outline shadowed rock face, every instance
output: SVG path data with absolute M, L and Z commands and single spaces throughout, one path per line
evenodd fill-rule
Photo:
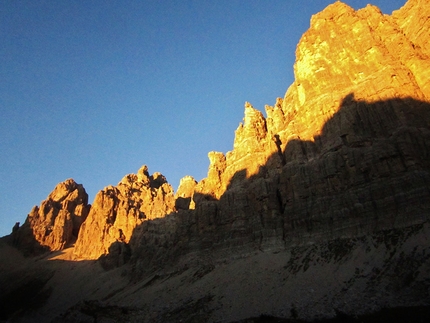
M 49 195 L 46 200 L 42 201 L 41 205 L 33 207 L 22 227 L 15 233 L 14 243 L 22 249 L 31 254 L 39 251 L 45 249 L 53 251 L 62 249 L 76 240 L 81 225 L 87 217 L 90 207 L 88 203 L 88 196 L 85 190 L 81 184 L 77 184 L 73 179 L 70 179 L 58 184 L 55 188 Z
M 100 259 L 103 268 L 111 270 L 128 262 L 134 287 L 124 286 L 104 296 L 111 301 L 108 305 L 88 303 L 71 309 L 71 313 L 109 311 L 148 321 L 163 322 L 170 315 L 186 321 L 194 310 L 206 321 L 237 320 L 269 312 L 284 318 L 286 311 L 311 320 L 319 315 L 334 316 L 338 308 L 354 315 L 383 307 L 429 305 L 430 245 L 428 241 L 430 205 L 430 54 L 428 45 L 430 36 L 430 2 L 423 0 L 409 0 L 404 7 L 388 16 L 372 5 L 357 11 L 338 1 L 312 17 L 310 28 L 303 36 L 296 49 L 295 80 L 283 98 L 278 98 L 274 106 L 265 106 L 266 117 L 249 103 L 245 103 L 244 120 L 236 130 L 233 150 L 227 153 L 209 152 L 208 176 L 197 183 L 190 175 L 183 178 L 176 194 L 161 173 L 150 175 L 145 165 L 137 173 L 125 176 L 117 186 L 109 186 L 98 193 L 82 227 L 63 224 L 62 232 L 54 225 L 69 214 L 79 214 L 80 207 L 88 211 L 86 199 L 72 199 L 74 190 L 57 188 L 40 207 L 33 209 L 24 226 L 19 229 L 19 243 L 26 245 L 25 237 L 30 237 L 53 250 L 64 248 L 64 232 L 79 233 L 74 249 L 74 257 L 80 259 Z M 175 303 L 178 309 L 159 309 L 160 299 Z M 87 289 L 87 296 L 92 299 L 93 291 Z M 248 293 L 255 298 L 243 299 Z M 131 301 L 137 308 L 128 308 Z
M 278 99 L 274 107 L 266 107 L 267 118 L 249 104 L 245 104 L 244 122 L 236 130 L 233 150 L 226 154 L 211 152 L 208 176 L 196 185 L 193 195 L 194 211 L 179 210 L 178 214 L 166 220 L 143 224 L 137 228 L 132 240 L 136 261 L 147 264 L 153 255 L 158 265 L 163 257 L 169 260 L 190 250 L 227 250 L 245 246 L 251 249 L 283 248 L 292 245 L 370 234 L 377 231 L 427 222 L 430 209 L 429 176 L 430 94 L 427 77 L 429 57 L 426 49 L 422 49 L 424 30 L 430 30 L 430 5 L 426 2 L 411 1 L 391 16 L 384 15 L 373 5 L 357 11 L 339 1 L 312 17 L 310 29 L 305 33 L 297 47 L 297 60 L 294 68 L 296 78 L 283 99 Z M 420 37 L 415 37 L 410 28 L 415 28 Z M 422 22 L 419 28 L 414 26 L 414 21 Z
M 109 186 L 97 194 L 89 215 L 82 227 L 75 248 L 76 258 L 95 259 L 106 253 L 113 242 L 131 243 L 135 253 L 146 259 L 147 247 L 154 253 L 161 246 L 178 246 L 187 249 L 249 245 L 253 248 L 277 246 L 363 234 L 395 226 L 404 226 L 426 221 L 428 194 L 428 143 L 430 118 L 427 101 L 430 96 L 428 70 L 429 59 L 425 41 L 428 36 L 430 7 L 426 1 L 410 1 L 391 16 L 384 15 L 373 5 L 357 11 L 341 2 L 336 2 L 312 17 L 310 29 L 304 34 L 296 49 L 295 80 L 282 99 L 278 98 L 274 107 L 266 106 L 267 117 L 246 102 L 243 122 L 236 130 L 233 150 L 227 153 L 210 152 L 208 176 L 198 183 L 191 177 L 184 177 L 174 197 L 172 188 L 160 173 L 149 175 L 146 165 L 135 174 L 126 175 L 117 186 Z M 170 220 L 147 222 L 171 214 Z M 42 213 L 49 214 L 51 206 L 44 204 Z M 39 240 L 47 233 L 36 233 Z
M 128 243 L 131 237 L 133 230 L 144 221 L 162 217 L 174 211 L 175 207 L 175 201 L 172 187 L 167 182 L 164 176 L 159 173 L 149 175 L 147 166 L 143 166 L 136 174 L 130 174 L 125 176 L 117 186 L 109 186 L 99 192 L 96 196 L 89 215 L 82 228 L 75 246 L 75 256 L 82 259 L 97 259 L 98 257 L 107 253 L 111 244 L 117 241 Z
M 405 228 L 426 223 L 430 213 L 430 146 L 430 104 L 409 98 L 373 102 L 356 101 L 351 94 L 342 101 L 340 110 L 326 123 L 321 134 L 312 141 L 291 140 L 283 153 L 286 162 L 275 176 L 266 170 L 266 166 L 261 166 L 255 175 L 247 177 L 246 170 L 238 172 L 219 199 L 194 191 L 195 210 L 179 210 L 165 218 L 145 222 L 137 226 L 130 241 L 134 259 L 141 271 L 152 270 L 164 263 L 171 263 L 190 252 L 215 255 L 245 255 L 253 250 L 282 250 L 297 245 L 304 245 L 342 238 L 353 238 L 395 228 Z M 273 158 L 279 159 L 279 155 L 274 153 Z
M 430 28 L 429 5 L 426 1 L 408 1 L 406 5 L 391 16 L 382 14 L 378 8 L 370 5 L 358 11 L 341 2 L 336 2 L 312 17 L 310 27 L 301 38 L 296 50 L 296 62 L 294 66 L 295 80 L 283 98 L 278 98 L 274 106 L 266 106 L 266 118 L 249 103 L 245 104 L 244 120 L 236 130 L 233 150 L 224 155 L 220 153 L 211 153 L 208 177 L 198 184 L 196 192 L 210 195 L 219 198 L 231 184 L 233 177 L 236 182 L 240 174 L 247 178 L 260 171 L 260 167 L 264 165 L 270 174 L 277 174 L 286 160 L 283 154 L 288 143 L 299 140 L 313 142 L 320 136 L 325 124 L 339 111 L 348 95 L 353 94 L 355 100 L 371 103 L 400 98 L 411 98 L 421 101 L 428 101 L 430 97 L 429 51 L 426 45 Z M 327 136 L 335 147 L 342 141 L 338 136 Z M 348 131 L 348 123 L 336 124 L 340 131 Z M 368 115 L 369 121 L 377 127 L 379 121 L 372 115 Z

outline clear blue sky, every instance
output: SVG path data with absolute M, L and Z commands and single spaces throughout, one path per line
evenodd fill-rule
M 32 206 L 40 204 L 59 182 L 71 177 L 84 185 L 92 202 L 97 192 L 109 184 L 116 185 L 124 175 L 135 172 L 145 163 L 151 173 L 159 170 L 176 189 L 182 176 L 191 175 L 200 180 L 206 176 L 208 165 L 207 153 L 213 150 L 226 152 L 232 149 L 234 131 L 242 120 L 245 100 L 263 111 L 265 104 L 273 105 L 277 97 L 282 97 L 293 80 L 293 68 L 296 46 L 301 36 L 308 28 L 311 15 L 317 13 L 333 1 L 271 0 L 163 1 L 37 1 L 5 0 L 0 2 L 0 152 L 0 236 L 8 234 L 16 221 L 23 223 Z M 372 0 L 386 14 L 404 5 L 405 0 Z M 346 0 L 348 4 L 357 9 L 365 6 L 370 0 Z

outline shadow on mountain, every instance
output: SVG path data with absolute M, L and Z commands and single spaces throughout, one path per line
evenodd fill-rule
M 319 134 L 310 140 L 290 140 L 285 147 L 274 153 L 255 175 L 247 176 L 247 169 L 235 173 L 222 196 L 218 200 L 210 194 L 194 193 L 195 209 L 188 209 L 192 199 L 177 200 L 177 212 L 158 219 L 145 221 L 135 228 L 129 242 L 119 241 L 112 244 L 107 254 L 98 259 L 105 270 L 111 270 L 129 263 L 131 270 L 131 281 L 135 283 L 147 277 L 151 283 L 177 275 L 192 267 L 205 276 L 213 263 L 237 259 L 261 251 L 275 253 L 289 248 L 297 250 L 297 259 L 312 253 L 307 249 L 299 249 L 321 242 L 336 241 L 335 245 L 329 244 L 323 254 L 314 256 L 318 261 L 339 261 L 350 251 L 347 239 L 380 234 L 375 240 L 376 247 L 383 245 L 393 253 L 388 260 L 393 259 L 397 244 L 407 240 L 400 234 L 387 234 L 389 230 L 418 226 L 428 222 L 430 213 L 430 104 L 410 98 L 395 98 L 384 101 L 368 102 L 355 100 L 353 94 L 349 94 L 342 102 L 339 110 L 324 125 Z M 397 294 L 403 288 L 412 286 L 420 266 L 411 260 L 404 264 L 416 264 L 413 274 L 406 283 L 397 283 L 393 289 Z M 407 274 L 407 266 L 396 265 L 389 274 L 401 276 Z M 311 262 L 305 258 L 297 271 L 307 271 Z M 420 294 L 421 303 L 430 304 L 430 300 L 427 291 Z M 297 264 L 287 264 L 284 269 L 289 270 Z M 280 148 L 280 138 L 275 136 L 275 141 Z M 263 322 L 251 318 L 248 322 Z M 411 302 L 419 302 L 415 298 L 411 296 Z
M 130 261 L 131 253 L 131 249 L 129 244 L 122 241 L 116 241 L 110 245 L 109 249 L 107 254 L 100 256 L 98 260 L 103 268 L 106 270 L 109 270 L 120 267 Z
M 391 322 L 408 323 L 412 322 L 416 323 L 427 322 L 430 320 L 430 306 L 417 306 L 415 307 L 406 307 L 388 308 L 377 311 L 371 314 L 355 316 L 348 315 L 341 312 L 337 312 L 335 317 L 331 318 L 313 320 L 312 323 L 374 323 Z M 261 315 L 260 317 L 250 318 L 229 323 L 305 323 L 310 321 L 306 321 L 298 319 L 289 319 L 279 318 L 268 315 Z
M 430 149 L 430 104 L 410 98 L 371 102 L 357 101 L 352 93 L 344 99 L 338 112 L 326 122 L 320 133 L 311 140 L 291 140 L 284 149 L 273 154 L 265 165 L 261 165 L 258 173 L 248 177 L 246 169 L 236 172 L 219 200 L 208 194 L 195 194 L 193 198 L 196 205 L 195 210 L 180 210 L 163 218 L 147 221 L 135 228 L 130 242 L 131 254 L 130 260 L 133 265 L 133 280 L 151 273 L 163 271 L 177 263 L 184 257 L 188 257 L 190 266 L 195 259 L 197 263 L 210 263 L 220 259 L 233 259 L 251 254 L 258 250 L 276 252 L 292 246 L 303 245 L 320 241 L 338 241 L 337 245 L 343 246 L 345 239 L 369 235 L 387 235 L 389 230 L 423 224 L 428 221 L 430 212 Z M 330 259 L 340 259 L 343 247 L 330 249 L 333 254 Z M 388 242 L 391 249 L 395 247 L 395 242 Z
M 0 321 L 5 321 L 11 318 L 13 314 L 17 312 L 21 313 L 35 309 L 43 305 L 45 301 L 49 298 L 52 290 L 43 288 L 53 275 L 53 271 L 38 263 L 35 258 L 24 256 L 21 250 L 16 249 L 13 245 L 13 236 L 9 235 L 0 239 L 0 304 L 3 304 L 0 308 Z
M 51 322 L 54 318 L 74 305 L 90 300 L 97 299 L 97 292 L 104 296 L 114 293 L 114 289 L 121 287 L 129 281 L 122 279 L 125 274 L 116 272 L 106 272 L 101 261 L 93 260 L 73 261 L 72 248 L 68 248 L 60 251 L 55 251 L 36 256 L 23 256 L 23 253 L 3 240 L 0 243 L 0 304 L 0 322 Z M 96 320 L 97 315 L 89 316 L 89 321 Z M 61 315 L 57 321 L 63 322 Z M 80 321 L 72 319 L 71 322 Z
M 246 169 L 236 172 L 222 196 L 217 201 L 212 195 L 196 193 L 193 198 L 196 205 L 195 210 L 180 210 L 163 218 L 145 222 L 134 230 L 130 243 L 134 262 L 153 263 L 155 269 L 164 261 L 171 261 L 191 251 L 206 251 L 221 248 L 234 248 L 248 246 L 252 249 L 264 249 L 266 241 L 270 250 L 272 244 L 284 246 L 289 243 L 300 243 L 308 238 L 312 241 L 367 234 L 380 230 L 420 223 L 428 220 L 430 197 L 428 188 L 430 184 L 430 152 L 428 143 L 430 139 L 430 104 L 410 98 L 394 98 L 389 100 L 372 102 L 356 101 L 352 93 L 344 98 L 338 112 L 324 124 L 320 135 L 315 136 L 312 141 L 290 140 L 281 154 L 274 153 L 257 174 L 247 177 Z M 272 165 L 276 170 L 268 169 L 266 165 Z
M 14 227 L 11 234 L 1 238 L 4 242 L 12 246 L 21 251 L 24 256 L 29 257 L 34 256 L 38 256 L 50 252 L 49 247 L 41 245 L 35 238 L 27 222 L 20 227 L 19 228 L 19 221 Z

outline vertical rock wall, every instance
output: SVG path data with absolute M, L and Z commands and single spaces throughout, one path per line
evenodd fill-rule
M 72 178 L 58 184 L 55 188 L 49 195 L 46 200 L 42 201 L 40 206 L 35 206 L 31 211 L 22 227 L 16 232 L 15 243 L 30 254 L 45 249 L 53 251 L 63 249 L 69 244 L 74 242 L 78 235 L 81 225 L 86 218 L 90 209 L 88 202 L 88 196 L 85 190 L 81 184 L 77 184 Z
M 93 259 L 108 253 L 113 244 L 130 244 L 135 260 L 145 266 L 153 259 L 166 261 L 188 252 L 202 252 L 235 248 L 277 248 L 346 236 L 357 236 L 395 227 L 399 228 L 426 222 L 430 211 L 430 117 L 429 58 L 430 4 L 423 0 L 409 0 L 405 6 L 391 15 L 384 15 L 372 5 L 357 11 L 338 1 L 312 17 L 309 30 L 303 35 L 296 49 L 295 80 L 283 98 L 278 98 L 273 106 L 265 106 L 266 116 L 246 102 L 243 122 L 237 127 L 232 152 L 210 152 L 208 175 L 198 183 L 191 177 L 184 177 L 176 194 L 161 173 L 149 175 L 146 165 L 136 173 L 125 176 L 117 186 L 109 186 L 98 193 L 88 216 L 81 227 L 75 247 L 76 258 Z M 69 214 L 87 214 L 86 203 L 65 202 L 54 193 L 47 202 L 33 210 L 26 226 L 33 229 L 34 237 L 54 249 L 62 249 L 69 239 L 60 236 L 68 232 L 77 232 L 78 224 L 73 227 L 65 220 Z M 55 222 L 58 217 L 63 229 L 58 232 Z
M 143 166 L 136 174 L 130 174 L 125 176 L 117 186 L 109 186 L 99 192 L 96 196 L 90 212 L 87 219 L 82 226 L 75 247 L 75 257 L 83 259 L 95 259 L 104 254 L 108 253 L 109 247 L 117 241 L 125 243 L 129 242 L 135 228 L 144 221 L 166 216 L 175 210 L 175 201 L 172 187 L 167 182 L 164 176 L 159 173 L 149 175 L 147 166 Z

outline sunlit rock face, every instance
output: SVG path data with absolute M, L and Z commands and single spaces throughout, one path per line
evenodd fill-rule
M 285 150 L 286 145 L 292 140 L 313 141 L 320 135 L 325 123 L 339 110 L 344 99 L 353 92 L 356 101 L 374 102 L 388 99 L 409 97 L 419 100 L 430 100 L 430 72 L 428 46 L 426 46 L 430 21 L 428 17 L 429 3 L 424 1 L 409 1 L 406 5 L 391 16 L 382 14 L 377 7 L 370 5 L 357 11 L 345 4 L 338 1 L 312 17 L 309 30 L 302 36 L 296 51 L 296 62 L 294 66 L 295 82 L 290 86 L 283 99 L 278 98 L 274 106 L 265 106 L 267 118 L 246 102 L 244 120 L 236 130 L 233 150 L 226 154 L 225 159 L 221 161 L 221 181 L 215 190 L 209 182 L 213 182 L 213 174 L 208 173 L 208 179 L 198 186 L 208 186 L 203 192 L 213 191 L 216 197 L 222 196 L 234 177 L 249 177 L 259 172 L 262 166 L 272 173 L 285 162 L 284 157 L 276 152 Z
M 251 241 L 264 241 L 266 236 L 275 236 L 286 241 L 305 236 L 310 239 L 362 233 L 398 225 L 423 221 L 428 210 L 428 163 L 429 109 L 425 102 L 430 100 L 428 43 L 430 26 L 430 5 L 424 1 L 410 1 L 391 16 L 382 14 L 377 7 L 370 5 L 357 11 L 342 2 L 336 2 L 312 17 L 309 30 L 303 35 L 296 49 L 295 80 L 282 99 L 278 98 L 274 107 L 266 106 L 266 117 L 246 102 L 244 121 L 236 130 L 233 150 L 216 158 L 211 157 L 208 177 L 199 183 L 196 191 L 220 199 L 213 214 L 207 215 L 197 213 L 198 218 L 216 218 L 220 227 L 227 225 L 230 230 L 246 233 Z M 413 201 L 417 207 L 405 205 Z M 198 195 L 197 203 L 203 200 Z M 383 215 L 377 219 L 375 214 Z
M 133 230 L 144 221 L 166 216 L 175 210 L 175 201 L 172 187 L 167 182 L 164 176 L 157 172 L 152 175 L 149 175 L 147 166 L 143 166 L 136 174 L 130 174 L 125 176 L 117 186 L 109 186 L 99 192 L 96 196 L 90 212 L 87 219 L 83 224 L 74 250 L 76 258 L 95 259 L 108 252 L 110 246 L 117 241 L 128 243 L 133 233 Z
M 208 305 L 200 308 L 208 314 L 201 321 L 234 321 L 267 313 L 283 317 L 299 313 L 299 319 L 315 320 L 347 312 L 352 317 L 381 308 L 429 305 L 430 246 L 429 241 L 430 189 L 430 112 L 429 67 L 430 3 L 426 0 L 409 0 L 404 7 L 388 16 L 372 5 L 357 11 L 338 1 L 312 17 L 310 27 L 297 45 L 294 81 L 283 98 L 278 98 L 273 106 L 265 106 L 266 117 L 249 103 L 245 103 L 244 120 L 236 130 L 233 149 L 228 153 L 210 152 L 207 177 L 199 182 L 190 176 L 182 178 L 176 195 L 161 173 L 149 174 L 146 165 L 135 174 L 126 175 L 117 186 L 109 186 L 98 193 L 84 224 L 72 225 L 71 219 L 84 219 L 89 207 L 79 185 L 60 184 L 42 205 L 34 208 L 18 235 L 18 243 L 28 246 L 27 237 L 56 251 L 67 244 L 66 232 L 79 233 L 74 250 L 75 259 L 97 259 L 106 271 L 129 262 L 120 273 L 130 273 L 133 283 L 119 288 L 114 282 L 102 294 L 100 284 L 87 287 L 86 299 L 100 299 L 100 310 L 111 309 L 118 321 L 152 321 L 158 314 L 159 322 L 172 321 L 180 313 L 186 322 L 195 311 L 194 303 L 208 297 Z M 76 321 L 77 306 L 69 310 L 70 321 Z M 81 302 L 84 314 L 88 312 L 88 302 Z M 91 277 L 84 262 L 85 278 Z M 106 288 L 106 278 L 116 274 L 98 280 Z M 51 294 L 70 296 L 63 292 Z M 285 304 L 290 298 L 295 304 Z
M 88 216 L 81 228 L 75 247 L 75 257 L 93 259 L 107 253 L 112 244 L 118 242 L 130 244 L 135 255 L 157 254 L 160 245 L 199 249 L 247 245 L 253 248 L 276 247 L 316 240 L 359 235 L 375 231 L 421 223 L 426 220 L 429 209 L 429 123 L 430 75 L 428 42 L 430 26 L 430 5 L 425 1 L 412 0 L 391 16 L 382 14 L 378 8 L 370 5 L 357 11 L 338 1 L 312 17 L 309 30 L 303 35 L 296 49 L 295 79 L 283 98 L 278 98 L 273 106 L 265 106 L 266 117 L 249 103 L 245 104 L 243 121 L 236 130 L 233 149 L 228 153 L 209 152 L 208 176 L 198 183 L 190 176 L 183 178 L 176 194 L 161 173 L 149 175 L 147 167 L 142 167 L 137 174 L 126 175 L 117 186 L 109 186 L 98 193 Z M 36 240 L 45 241 L 53 250 L 61 249 L 67 239 L 52 238 L 62 234 L 34 229 Z M 74 214 L 88 212 L 87 206 L 73 206 Z M 48 207 L 43 205 L 44 211 L 35 208 L 31 214 L 51 214 Z M 165 221 L 147 221 L 166 217 Z
M 430 61 L 423 42 L 425 37 L 429 41 L 430 19 L 430 5 L 424 1 L 410 1 L 391 16 L 383 15 L 378 8 L 370 5 L 357 11 L 340 2 L 334 3 L 311 18 L 311 27 L 303 36 L 296 50 L 295 81 L 287 91 L 282 104 L 285 121 L 284 128 L 278 132 L 282 145 L 286 164 L 281 173 L 279 187 L 287 240 L 304 235 L 308 239 L 315 240 L 319 237 L 335 237 L 343 235 L 354 235 L 426 221 L 429 208 L 429 197 L 426 188 L 429 184 L 429 172 L 428 145 L 430 120 L 428 104 L 423 103 L 430 99 L 428 65 Z
M 356 100 L 371 102 L 388 99 L 410 97 L 421 100 L 429 99 L 428 77 L 429 65 L 428 55 L 421 45 L 423 40 L 415 38 L 408 30 L 410 25 L 419 26 L 419 30 L 428 30 L 430 22 L 422 19 L 429 10 L 429 4 L 424 2 L 416 3 L 413 9 L 411 0 L 405 7 L 395 12 L 393 16 L 383 15 L 377 7 L 369 5 L 361 10 L 356 11 L 341 2 L 336 2 L 312 17 L 310 28 L 302 37 L 296 51 L 297 58 L 294 68 L 295 80 L 286 93 L 282 108 L 287 121 L 284 128 L 280 133 L 283 143 L 287 142 L 289 138 L 294 137 L 303 140 L 312 140 L 319 135 L 326 121 L 338 111 L 342 101 L 348 94 L 353 93 Z
M 245 104 L 244 119 L 236 130 L 233 150 L 226 153 L 210 152 L 208 176 L 196 185 L 193 193 L 188 192 L 186 196 L 192 196 L 193 213 L 182 208 L 174 217 L 154 223 L 148 223 L 141 229 L 134 245 L 135 259 L 144 269 L 153 255 L 158 260 L 153 263 L 162 264 L 162 258 L 171 260 L 173 253 L 183 254 L 190 250 L 246 250 L 282 248 L 346 237 L 356 237 L 387 230 L 425 223 L 430 213 L 430 160 L 430 112 L 428 82 L 429 58 L 425 44 L 429 40 L 430 20 L 430 5 L 424 1 L 410 1 L 391 16 L 382 14 L 379 9 L 371 5 L 356 11 L 342 2 L 336 2 L 312 17 L 309 30 L 303 35 L 296 49 L 295 80 L 283 98 L 278 98 L 274 106 L 265 106 L 266 117 L 248 103 Z
M 186 176 L 180 180 L 180 183 L 177 191 L 175 195 L 175 206 L 177 210 L 183 210 L 194 209 L 194 203 L 192 200 L 197 183 L 197 181 L 191 176 Z
M 37 252 L 37 250 L 47 249 L 53 251 L 63 249 L 69 244 L 75 241 L 78 235 L 81 225 L 87 217 L 90 207 L 88 204 L 88 196 L 85 190 L 81 184 L 77 184 L 72 178 L 58 184 L 45 200 L 41 202 L 40 206 L 35 206 L 28 215 L 24 224 L 18 231 L 15 240 L 19 247 L 31 253 Z

